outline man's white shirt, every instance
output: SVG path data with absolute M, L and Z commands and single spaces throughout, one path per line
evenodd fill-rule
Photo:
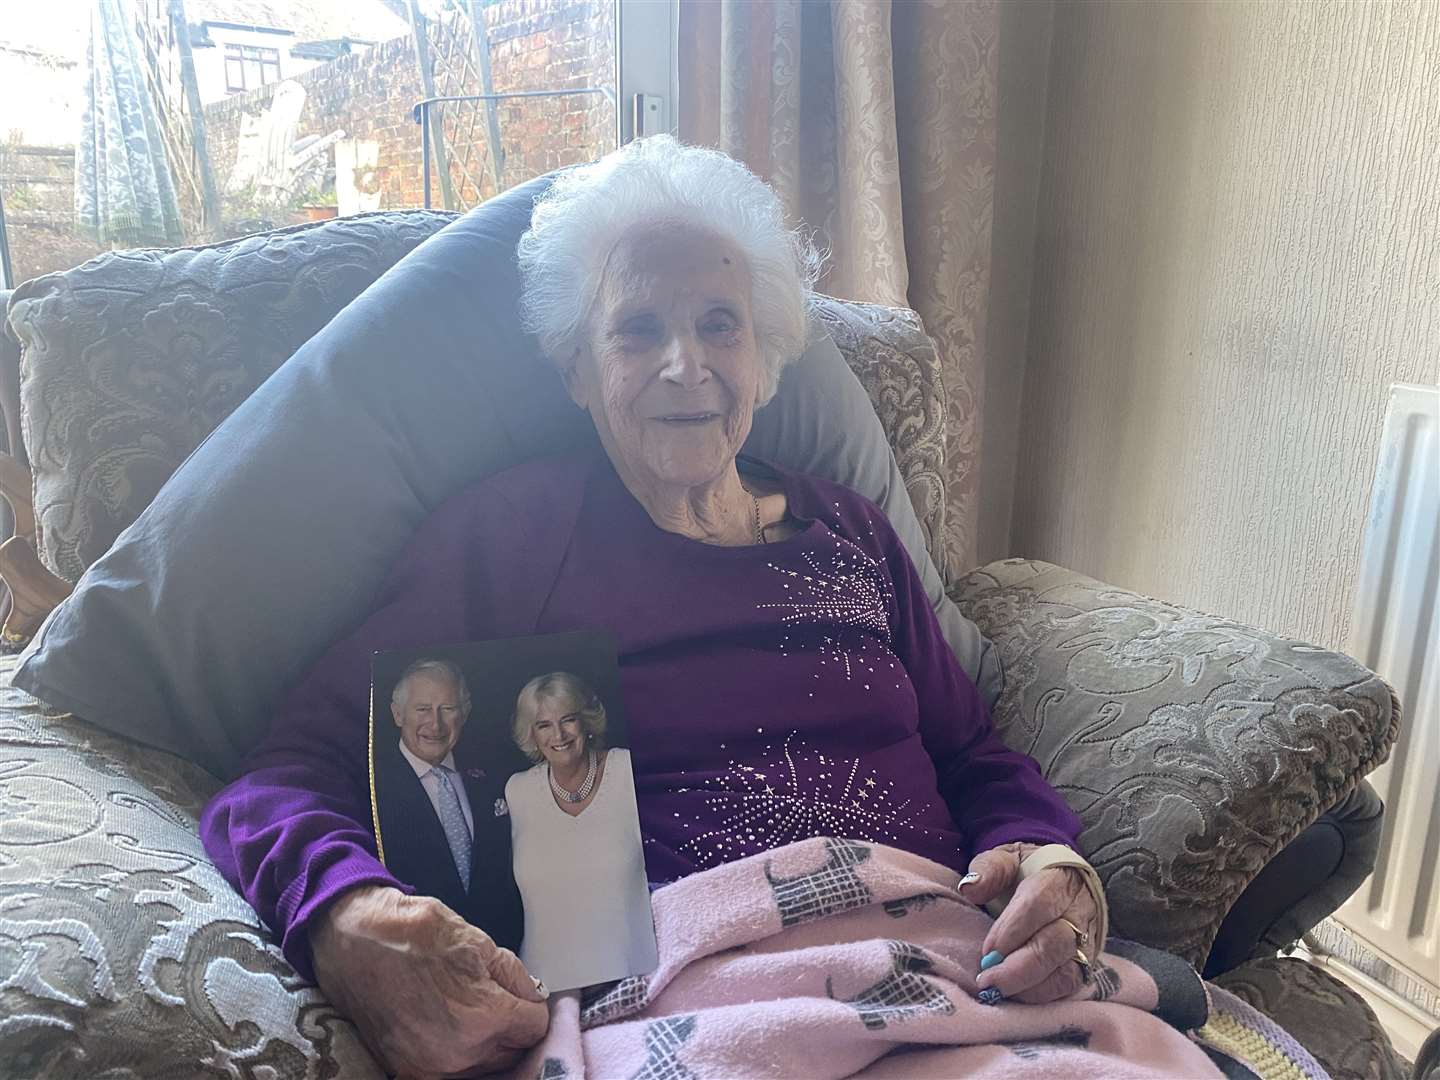
M 401 753 L 414 770 L 431 803 L 437 818 L 442 818 L 439 800 L 439 778 L 433 773 L 431 765 L 411 752 L 401 739 L 400 744 Z M 453 775 L 452 784 L 458 796 L 468 831 L 473 840 L 474 828 L 472 811 L 462 777 L 456 768 L 452 752 L 447 754 L 441 764 L 451 770 Z

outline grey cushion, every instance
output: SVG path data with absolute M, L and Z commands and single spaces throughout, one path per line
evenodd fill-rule
M 1215 982 L 1276 1021 L 1323 1065 L 1333 1080 L 1405 1080 L 1409 1074 L 1372 1009 L 1358 994 L 1321 968 L 1297 958 L 1273 957 L 1252 961 L 1217 978 Z
M 1005 669 L 1004 693 L 993 711 L 997 732 L 1010 747 L 1029 754 L 1085 823 L 1078 844 L 1104 880 L 1114 934 L 1177 954 L 1201 967 L 1226 913 L 1265 864 L 1384 760 L 1399 731 L 1399 707 L 1386 683 L 1349 657 L 1133 593 L 1040 561 L 1005 560 L 974 570 L 952 589 L 963 610 L 994 643 Z
M 326 645 L 365 614 L 384 571 L 432 507 L 477 477 L 591 437 L 589 425 L 517 326 L 514 248 L 544 178 L 488 202 L 422 244 L 328 323 L 201 444 L 44 625 L 22 659 L 14 684 L 99 725 L 179 754 L 224 777 L 266 730 L 270 706 Z M 917 563 L 958 652 L 978 677 L 985 645 L 945 599 L 896 463 L 866 393 L 823 335 L 787 373 L 775 402 L 758 414 L 749 452 L 845 482 L 883 505 Z M 267 298 L 232 297 L 244 319 L 265 319 Z M 285 259 L 277 245 L 249 256 Z
M 76 718 L 51 714 L 8 685 L 15 657 L 0 657 L 0 1019 L 0 1077 L 109 1078 L 113 1080 L 193 1080 L 200 1077 L 270 1077 L 276 1080 L 378 1080 L 382 1075 L 351 1025 L 290 967 L 258 917 L 207 858 L 196 832 L 197 816 L 218 785 L 202 771 L 172 756 L 114 737 Z
M 73 269 L 25 282 L 9 302 L 7 323 L 24 350 L 23 417 L 39 532 L 38 555 L 51 571 L 73 584 L 139 514 L 178 466 L 232 411 L 340 310 L 406 254 L 457 217 L 440 211 L 406 210 L 308 224 L 196 248 L 110 252 Z

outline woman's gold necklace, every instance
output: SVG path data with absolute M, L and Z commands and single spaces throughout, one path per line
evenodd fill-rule
M 747 491 L 751 498 L 753 509 L 754 537 L 754 541 L 756 545 L 768 543 L 765 537 L 763 526 L 762 526 L 760 505 L 758 499 L 754 494 Z

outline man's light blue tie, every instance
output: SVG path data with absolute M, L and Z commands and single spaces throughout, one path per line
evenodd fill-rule
M 439 786 L 439 815 L 441 824 L 463 887 L 467 893 L 470 879 L 471 863 L 471 840 L 458 794 L 451 779 L 452 771 L 443 765 L 432 766 L 431 773 L 437 777 Z

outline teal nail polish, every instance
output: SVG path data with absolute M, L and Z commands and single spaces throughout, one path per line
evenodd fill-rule
M 997 988 L 992 987 L 979 991 L 977 999 L 982 1005 L 995 1005 L 1003 1000 L 1003 993 Z
M 957 888 L 978 882 L 982 876 L 978 873 L 974 872 L 970 872 L 961 877 L 957 885 Z
M 1004 955 L 997 950 L 993 950 L 982 957 L 980 964 L 980 970 L 984 971 L 1001 963 L 1004 959 Z

